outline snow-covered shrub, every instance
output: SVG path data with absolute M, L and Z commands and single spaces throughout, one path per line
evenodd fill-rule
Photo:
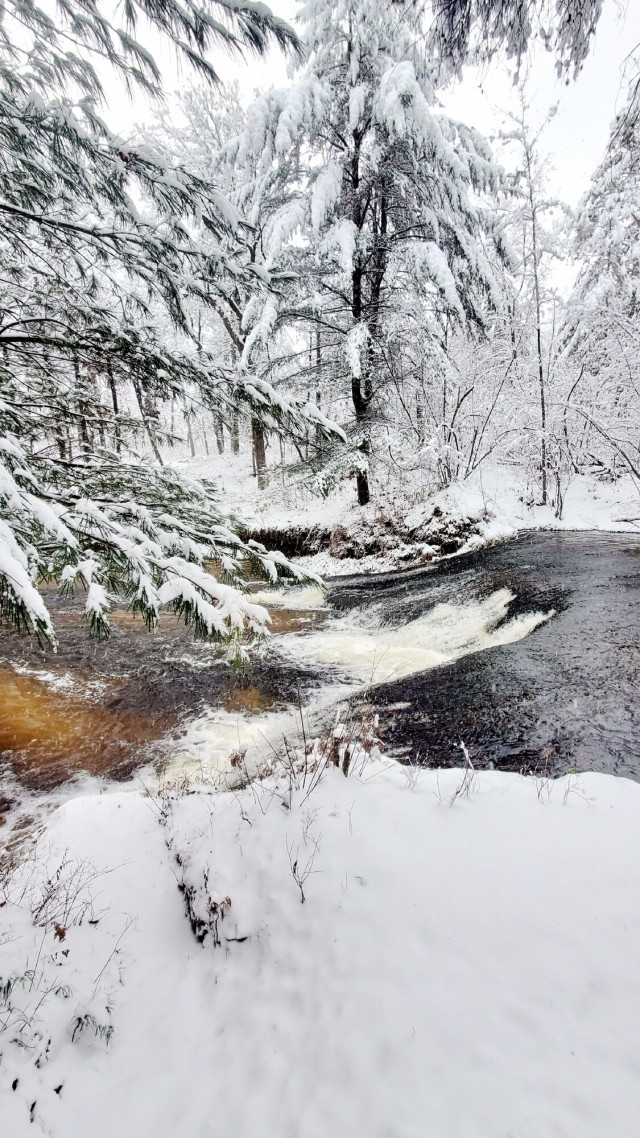
M 242 750 L 231 756 L 231 774 L 227 776 L 226 794 L 218 776 L 211 785 L 180 779 L 165 786 L 155 804 L 179 890 L 183 898 L 187 920 L 198 943 L 218 948 L 246 942 L 256 932 L 249 917 L 239 910 L 226 885 L 225 867 L 216 864 L 216 818 L 234 803 L 233 817 L 238 828 L 272 824 L 268 819 L 279 813 L 300 821 L 300 832 L 285 837 L 288 867 L 304 903 L 305 884 L 313 869 L 320 847 L 320 836 L 313 833 L 316 818 L 308 803 L 328 771 L 336 770 L 346 777 L 360 777 L 370 759 L 379 755 L 378 718 L 367 706 L 348 717 L 339 712 L 333 725 L 313 738 L 284 739 L 272 759 L 250 772 Z
M 95 905 L 96 884 L 101 875 L 90 862 L 51 849 L 38 843 L 25 855 L 6 860 L 0 870 L 0 1048 L 9 1073 L 15 1060 L 17 1070 L 23 1070 L 26 1055 L 39 1069 L 69 1037 L 73 1043 L 84 1037 L 108 1044 L 114 1029 L 111 1021 L 112 999 L 109 993 L 119 949 L 118 939 L 97 974 L 95 956 L 83 950 L 102 916 Z

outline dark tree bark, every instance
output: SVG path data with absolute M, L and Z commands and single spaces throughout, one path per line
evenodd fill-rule
M 118 420 L 119 412 L 119 408 L 116 383 L 114 377 L 111 362 L 107 361 L 107 374 L 109 386 L 111 394 L 114 417 L 114 428 L 116 452 L 120 455 L 121 449 L 121 438 L 120 425 Z
M 137 379 L 132 379 L 132 382 L 143 424 L 151 445 L 152 450 L 159 465 L 164 465 L 159 449 L 155 433 L 147 415 L 145 410 L 142 392 L 139 383 Z
M 239 417 L 238 412 L 234 411 L 232 415 L 230 429 L 231 449 L 233 454 L 238 454 L 240 449 L 240 440 Z
M 266 442 L 264 429 L 262 423 L 255 417 L 251 420 L 252 432 L 253 453 L 255 473 L 257 477 L 258 487 L 262 489 L 267 486 L 266 459 Z

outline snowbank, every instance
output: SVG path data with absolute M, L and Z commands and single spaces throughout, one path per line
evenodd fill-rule
M 636 1138 L 640 1105 L 637 1010 L 640 1005 L 640 894 L 634 857 L 640 818 L 640 785 L 593 773 L 549 783 L 491 772 L 465 777 L 462 771 L 416 771 L 373 759 L 358 778 L 330 769 L 309 795 L 304 785 L 290 795 L 272 780 L 232 793 L 193 792 L 161 800 L 123 793 L 73 799 L 51 816 L 36 855 L 10 881 L 8 902 L 0 911 L 0 974 L 4 982 L 27 964 L 31 970 L 8 999 L 23 1012 L 0 1037 L 0 1117 L 6 1138 L 43 1134 L 56 1138 L 301 1138 L 539 1138 L 543 1136 Z M 185 881 L 210 928 L 201 945 L 185 916 Z M 49 877 L 46 905 L 35 928 L 29 912 L 43 899 L 37 866 L 44 857 L 51 872 L 65 859 L 67 868 Z
M 613 484 L 583 475 L 576 476 L 568 486 L 560 520 L 550 506 L 539 506 L 529 500 L 525 484 L 518 479 L 519 472 L 511 468 L 485 465 L 465 482 L 456 483 L 410 508 L 399 506 L 396 515 L 398 528 L 404 537 L 390 551 L 357 558 L 336 558 L 327 550 L 309 557 L 296 559 L 305 569 L 329 577 L 382 571 L 420 562 L 421 552 L 430 560 L 432 551 L 437 558 L 440 550 L 429 546 L 429 528 L 433 530 L 437 538 L 439 530 L 447 531 L 447 527 L 459 525 L 462 534 L 466 525 L 470 532 L 466 540 L 461 541 L 455 553 L 466 552 L 490 543 L 508 539 L 523 531 L 536 529 L 585 530 L 638 533 L 640 529 L 640 498 L 631 477 L 623 477 Z M 345 503 L 335 522 L 348 531 L 357 533 L 364 512 L 352 503 Z M 375 507 L 370 507 L 371 520 L 375 515 Z M 319 512 L 315 525 L 324 520 Z M 439 520 L 434 522 L 434 509 Z
M 412 483 L 405 475 L 383 488 L 374 487 L 374 501 L 366 508 L 357 506 L 353 484 L 343 483 L 325 499 L 314 498 L 273 472 L 273 481 L 263 490 L 258 490 L 244 456 L 189 460 L 183 465 L 199 476 L 219 476 L 225 500 L 254 530 L 289 535 L 293 525 L 299 531 L 319 529 L 343 533 L 339 555 L 329 548 L 305 557 L 293 557 L 304 569 L 328 577 L 383 571 L 419 563 L 441 555 L 438 539 L 450 523 L 462 536 L 454 552 L 464 552 L 530 529 L 595 530 L 638 533 L 640 529 L 640 496 L 631 476 L 625 476 L 612 483 L 591 475 L 574 475 L 566 489 L 561 520 L 550 506 L 537 506 L 521 468 L 484 462 L 470 478 L 435 494 L 428 494 L 418 473 Z M 354 546 L 365 545 L 356 556 L 347 556 L 350 537 Z M 436 545 L 430 546 L 430 530 L 434 531 Z M 435 510 L 439 521 L 430 526 Z M 387 518 L 392 525 L 380 523 L 381 516 Z M 454 551 L 444 547 L 445 556 Z

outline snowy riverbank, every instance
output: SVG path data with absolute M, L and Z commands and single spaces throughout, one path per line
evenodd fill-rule
M 3 983 L 22 973 L 1 1009 L 0 1113 L 3 1135 L 60 1138 L 177 1138 L 353 1138 L 448 1138 L 635 1137 L 640 1099 L 636 1011 L 640 997 L 640 901 L 634 857 L 640 816 L 640 785 L 590 773 L 549 782 L 490 772 L 416 771 L 374 758 L 348 778 L 332 767 L 313 789 L 301 778 L 291 794 L 286 779 L 269 779 L 234 793 L 184 792 L 162 800 L 125 792 L 70 800 L 51 816 L 34 857 L 16 870 L 0 913 L 0 973 Z M 185 897 L 208 933 L 199 944 L 185 916 Z
M 345 502 L 334 525 L 343 531 L 342 546 L 357 542 L 364 527 L 371 535 L 381 534 L 380 552 L 355 557 L 335 556 L 330 549 L 297 559 L 302 566 L 327 577 L 381 571 L 424 563 L 458 553 L 474 550 L 488 543 L 505 540 L 520 532 L 537 529 L 582 530 L 638 533 L 640 529 L 640 499 L 631 478 L 623 478 L 615 483 L 605 483 L 587 476 L 577 476 L 568 487 L 560 519 L 550 506 L 540 506 L 528 500 L 525 487 L 517 484 L 513 471 L 500 467 L 484 469 L 465 482 L 456 483 L 409 508 L 400 507 L 394 515 L 393 504 L 360 508 L 351 501 Z M 390 529 L 379 521 L 381 516 L 394 518 L 390 540 L 385 541 Z
M 539 506 L 520 468 L 484 463 L 470 478 L 430 494 L 420 478 L 388 481 L 384 487 L 374 487 L 374 501 L 363 509 L 356 504 L 354 486 L 346 481 L 325 499 L 311 496 L 273 471 L 268 485 L 259 491 L 245 455 L 181 461 L 179 468 L 200 477 L 217 478 L 226 501 L 258 538 L 267 539 L 269 546 L 278 544 L 306 570 L 328 577 L 379 572 L 423 564 L 514 536 L 519 532 L 536 529 L 583 530 L 640 533 L 640 494 L 630 475 L 612 482 L 590 475 L 575 475 L 565 488 L 561 518 L 551 506 Z M 314 551 L 296 556 L 296 545 L 300 540 Z

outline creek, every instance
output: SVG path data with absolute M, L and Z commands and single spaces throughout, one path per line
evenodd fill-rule
M 632 536 L 596 533 L 536 532 L 419 570 L 337 579 L 328 588 L 257 594 L 273 610 L 272 636 L 254 650 L 251 670 L 242 677 L 231 672 L 223 650 L 192 639 L 190 632 L 169 616 L 150 634 L 124 610 L 114 614 L 112 639 L 99 645 L 88 638 L 82 616 L 83 597 L 47 596 L 61 637 L 57 654 L 5 629 L 0 637 L 0 761 L 7 781 L 34 790 L 49 790 L 85 773 L 106 781 L 127 780 L 144 768 L 228 764 L 230 752 L 241 749 L 257 760 L 305 723 L 305 730 L 315 730 L 334 715 L 337 701 L 357 707 L 365 697 L 378 713 L 385 748 L 402 759 L 432 765 L 460 765 L 463 741 L 475 765 L 559 774 L 569 769 L 593 769 L 640 778 L 640 628 L 640 541 Z

